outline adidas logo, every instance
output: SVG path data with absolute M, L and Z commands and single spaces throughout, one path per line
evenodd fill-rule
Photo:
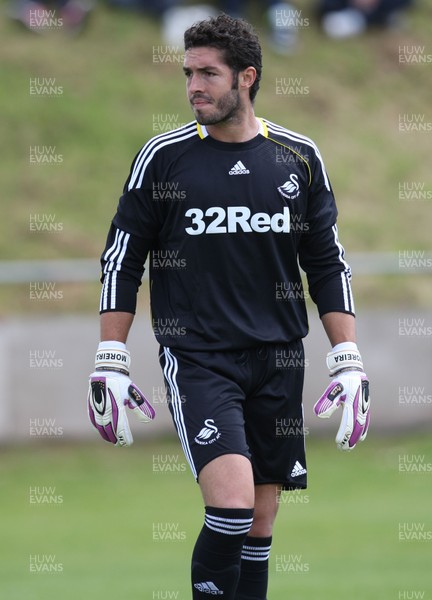
M 208 582 L 203 582 L 194 584 L 194 586 L 198 591 L 213 595 L 222 595 L 225 593 L 224 592 L 218 589 L 216 585 L 212 582 L 210 581 L 206 581 Z
M 297 477 L 301 475 L 303 475 L 307 473 L 307 470 L 303 467 L 299 461 L 296 461 L 296 462 L 292 470 L 291 475 L 293 477 Z
M 238 175 L 249 174 L 250 172 L 241 161 L 238 161 L 231 169 L 229 172 L 229 175 Z

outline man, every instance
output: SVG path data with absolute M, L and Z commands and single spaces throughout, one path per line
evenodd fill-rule
M 255 116 L 253 106 L 261 75 L 261 51 L 258 39 L 248 23 L 223 15 L 198 23 L 185 32 L 185 69 L 187 95 L 197 121 L 151 139 L 135 157 L 102 255 L 101 338 L 89 392 L 89 417 L 107 442 L 128 446 L 132 441 L 125 414 L 125 403 L 143 420 L 151 420 L 155 412 L 129 378 L 130 357 L 125 345 L 136 307 L 136 296 L 148 252 L 158 259 L 151 261 L 151 302 L 154 333 L 161 345 L 160 360 L 166 383 L 170 410 L 186 457 L 199 484 L 205 505 L 205 520 L 192 555 L 192 599 L 221 595 L 226 600 L 265 600 L 272 533 L 280 491 L 306 487 L 306 467 L 303 436 L 302 395 L 304 364 L 302 338 L 307 334 L 308 325 L 298 261 L 307 274 L 310 294 L 317 305 L 332 348 L 327 361 L 333 381 L 315 406 L 317 415 L 327 417 L 342 403 L 343 418 L 336 440 L 341 449 L 349 449 L 366 436 L 368 424 L 368 384 L 355 341 L 355 321 L 349 269 L 337 235 L 335 202 L 319 151 L 311 140 Z M 176 258 L 175 268 L 161 268 L 164 255 Z M 176 191 L 167 200 L 166 190 Z

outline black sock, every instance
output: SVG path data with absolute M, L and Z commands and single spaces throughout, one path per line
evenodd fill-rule
M 267 537 L 263 538 L 248 536 L 245 540 L 241 557 L 241 571 L 235 600 L 266 600 L 268 583 L 268 568 L 272 537 Z
M 211 507 L 206 507 L 205 522 L 196 542 L 192 557 L 192 582 L 193 600 L 202 600 L 213 595 L 223 595 L 223 600 L 234 600 L 240 572 L 240 563 L 243 544 L 252 524 L 253 516 L 253 509 L 227 509 Z

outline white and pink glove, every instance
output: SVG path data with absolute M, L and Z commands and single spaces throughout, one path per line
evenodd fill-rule
M 314 406 L 314 413 L 321 418 L 329 418 L 342 404 L 343 408 L 341 423 L 335 439 L 338 448 L 342 450 L 352 450 L 359 441 L 363 441 L 366 437 L 370 420 L 369 413 L 370 406 L 369 389 L 369 381 L 363 369 L 363 363 L 356 344 L 352 342 L 343 342 L 335 346 L 327 356 L 327 363 L 332 381 L 323 394 Z
M 100 434 L 104 440 L 119 446 L 129 446 L 133 444 L 133 439 L 126 412 L 126 408 L 130 409 L 141 422 L 148 422 L 154 419 L 155 411 L 138 387 L 134 385 L 129 377 L 130 355 L 124 343 L 115 341 L 100 342 L 95 359 L 95 371 L 90 376 L 87 402 L 90 421 Z

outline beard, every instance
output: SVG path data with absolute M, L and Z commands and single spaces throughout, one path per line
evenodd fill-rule
M 238 112 L 241 106 L 240 95 L 238 89 L 238 74 L 235 73 L 231 89 L 219 99 L 213 103 L 212 110 L 207 106 L 205 110 L 193 107 L 193 112 L 198 123 L 205 126 L 210 125 L 215 125 L 219 123 L 226 122 L 234 118 Z

